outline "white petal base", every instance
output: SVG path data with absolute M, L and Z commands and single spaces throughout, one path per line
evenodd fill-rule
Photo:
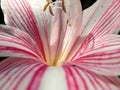
M 50 66 L 52 67 L 48 67 L 44 74 L 43 79 L 42 77 L 41 85 L 39 89 L 40 90 L 68 90 L 67 87 L 67 83 L 66 82 L 64 70 L 60 67 L 54 67 Z

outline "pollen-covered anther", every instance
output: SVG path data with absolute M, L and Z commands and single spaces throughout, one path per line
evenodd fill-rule
M 49 10 L 50 14 L 54 16 L 54 14 L 51 6 L 49 6 Z
M 66 21 L 67 25 L 71 26 L 70 20 L 67 18 Z
M 65 13 L 66 13 L 66 9 L 64 0 L 62 0 L 62 8 Z
M 47 11 L 46 10 L 50 3 L 48 1 L 47 4 L 46 3 L 43 9 L 43 11 Z

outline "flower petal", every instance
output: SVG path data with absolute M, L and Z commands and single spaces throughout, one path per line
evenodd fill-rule
M 67 85 L 65 79 L 65 75 L 64 70 L 60 67 L 49 67 L 46 65 L 37 60 L 36 61 L 32 59 L 15 58 L 10 58 L 2 62 L 0 62 L 0 90 L 57 90 L 68 90 L 67 87 Z
M 35 58 L 40 58 L 40 53 L 38 51 L 36 44 L 32 38 L 26 33 L 20 30 L 13 27 L 4 25 L 0 25 L 0 56 L 4 57 L 5 56 L 16 57 L 20 57 Z
M 65 73 L 62 67 L 48 67 L 45 73 L 44 74 L 43 78 L 42 79 L 41 84 L 39 88 L 39 90 L 68 90 L 68 87 L 66 81 Z
M 71 67 L 70 65 L 65 66 L 67 65 L 63 66 L 63 67 L 65 71 L 66 75 L 66 79 L 68 87 L 68 90 L 119 90 L 120 86 L 119 87 L 120 83 L 120 80 L 118 78 L 114 77 L 104 76 L 98 74 L 92 73 L 94 72 L 89 71 L 86 69 L 76 65 L 72 64 L 71 63 Z
M 1 0 L 1 7 L 4 12 L 4 17 L 6 18 L 4 18 L 7 25 L 13 26 L 20 29 L 21 30 L 25 31 L 26 32 L 31 36 L 34 41 L 36 41 L 36 42 L 39 47 L 40 52 L 43 52 L 44 55 L 43 46 L 39 33 L 39 30 L 35 16 L 27 0 L 11 0 L 13 1 L 9 0 Z M 38 0 L 34 0 L 36 1 Z
M 46 65 L 37 60 L 37 61 L 31 59 L 15 58 L 10 58 L 6 60 L 1 62 L 0 65 L 0 89 L 3 90 L 42 90 L 81 90 L 119 90 L 120 86 L 119 87 L 120 82 L 117 77 L 102 76 L 94 73 L 86 69 L 73 64 L 74 65 L 69 64 L 58 67 L 49 67 Z
M 41 80 L 45 71 L 47 68 L 47 66 L 39 61 L 38 60 L 36 61 L 31 59 L 15 58 L 10 58 L 12 59 L 8 59 L 2 62 L 0 62 L 0 90 L 38 90 L 39 87 L 41 83 Z
M 75 57 L 79 56 L 79 54 L 83 54 L 83 50 L 85 52 L 86 50 L 86 52 L 90 50 L 91 49 L 93 49 L 95 42 L 96 44 L 96 39 L 98 39 L 106 35 L 108 35 L 112 34 L 117 30 L 119 29 L 117 28 L 120 28 L 120 1 L 118 0 L 97 0 L 97 1 L 93 6 L 89 8 L 85 11 L 83 13 L 83 17 L 82 30 L 83 32 L 81 38 L 81 43 L 80 45 L 76 50 L 73 56 L 72 55 L 72 60 L 76 58 Z
M 94 5 L 83 12 L 83 23 L 82 27 L 84 31 L 83 34 L 83 36 L 87 36 L 90 32 L 91 33 L 93 34 L 95 38 L 101 37 L 107 34 L 115 33 L 115 32 L 117 33 L 118 31 L 116 30 L 120 30 L 117 28 L 120 28 L 120 8 L 119 10 L 120 6 L 120 1 L 118 0 L 97 0 L 95 4 Z
M 105 75 L 119 75 L 120 73 L 120 36 L 114 35 L 107 35 L 109 36 L 105 36 L 96 40 L 92 48 L 91 49 L 89 48 L 86 49 L 83 54 L 82 54 L 77 57 L 76 58 L 75 62 L 79 64 L 80 66 L 80 63 L 83 67 L 87 66 L 86 68 L 97 73 Z
M 28 2 L 25 0 L 18 0 L 20 1 L 16 0 L 11 0 L 13 1 L 9 0 L 2 0 L 1 3 L 2 9 L 4 12 L 5 20 L 6 24 L 19 28 L 21 30 L 23 30 L 27 32 L 27 34 L 28 32 L 30 36 L 35 39 L 36 38 L 38 37 L 38 29 L 35 17 L 33 14 L 33 12 L 32 12 L 30 7 L 28 3 L 27 5 Z
M 80 29 L 81 28 L 82 16 L 82 11 L 80 6 L 81 4 L 80 5 L 80 0 L 65 0 L 66 8 L 68 9 L 67 16 L 69 20 L 70 18 L 70 22 L 71 26 L 69 27 L 67 27 L 67 29 L 65 37 L 63 41 L 63 45 L 61 53 L 59 57 L 59 60 L 60 58 L 63 62 L 63 60 L 67 60 L 69 61 L 72 55 L 76 49 L 79 45 L 80 36 L 82 32 Z M 74 6 L 73 4 L 74 2 Z

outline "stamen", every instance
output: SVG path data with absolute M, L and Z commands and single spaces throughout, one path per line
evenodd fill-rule
M 51 6 L 49 6 L 49 10 L 50 14 L 54 16 L 53 10 L 52 10 Z
M 49 8 L 49 11 L 52 16 L 54 16 L 54 14 L 51 6 L 49 5 L 54 2 L 56 1 L 51 0 L 47 0 L 47 5 L 46 3 L 43 9 L 43 11 L 46 11 L 47 8 Z M 62 10 L 66 13 L 65 0 L 62 0 L 61 5 L 62 3 Z M 67 23 L 69 23 L 69 20 L 67 20 Z M 70 23 L 69 26 L 71 26 Z
M 54 16 L 54 14 L 51 6 L 49 5 L 54 2 L 51 0 L 47 0 L 47 5 L 46 3 L 43 9 L 43 11 L 47 11 L 46 10 L 49 6 L 49 10 L 50 14 Z
M 64 0 L 62 0 L 62 8 L 65 13 L 66 13 L 66 8 L 64 2 L 65 4 Z

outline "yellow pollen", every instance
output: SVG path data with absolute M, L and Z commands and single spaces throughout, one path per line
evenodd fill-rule
M 55 59 L 57 60 L 53 60 L 47 57 L 46 60 L 47 58 L 46 63 L 50 66 L 58 66 L 62 63 L 61 62 L 65 61 L 65 57 L 67 56 L 62 56 L 62 53 L 59 53 L 59 56 Z

